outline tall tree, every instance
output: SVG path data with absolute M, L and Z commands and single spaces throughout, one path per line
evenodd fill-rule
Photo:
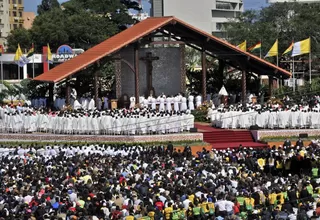
M 22 48 L 26 49 L 31 47 L 32 37 L 30 31 L 23 28 L 20 28 L 13 30 L 10 34 L 7 39 L 8 46 L 7 51 L 12 53 L 16 51 L 18 43 L 21 47 Z
M 42 0 L 41 4 L 39 5 L 38 5 L 37 9 L 37 13 L 40 15 L 46 12 L 50 11 L 55 8 L 60 8 L 60 4 L 59 4 L 58 0 Z

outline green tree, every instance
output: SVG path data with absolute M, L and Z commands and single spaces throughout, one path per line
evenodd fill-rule
M 25 49 L 30 48 L 31 44 L 29 43 L 32 42 L 32 37 L 30 31 L 27 30 L 23 28 L 20 28 L 13 30 L 10 34 L 7 39 L 8 47 L 7 51 L 13 53 L 16 51 L 18 44 L 20 44 L 20 47 Z
M 55 8 L 60 8 L 60 5 L 58 1 L 56 0 L 42 0 L 41 4 L 39 6 L 38 4 L 37 11 L 39 15 L 40 15 L 49 11 Z

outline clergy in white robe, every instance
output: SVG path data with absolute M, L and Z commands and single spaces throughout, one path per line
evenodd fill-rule
M 181 100 L 181 106 L 180 110 L 182 111 L 186 111 L 187 109 L 187 101 L 186 97 L 182 97 Z
M 199 108 L 202 104 L 202 99 L 201 95 L 198 95 L 196 98 L 196 108 Z
M 173 98 L 171 97 L 167 97 L 166 100 L 166 110 L 169 112 L 173 111 L 172 110 L 172 106 Z
M 156 108 L 156 100 L 153 96 L 151 99 L 151 107 L 154 111 Z
M 165 111 L 165 98 L 161 96 L 159 98 L 159 104 L 160 102 L 159 107 L 159 111 Z
M 136 98 L 133 96 L 131 96 L 130 99 L 130 104 L 129 108 L 135 108 L 136 102 Z
M 174 105 L 174 111 L 178 112 L 179 110 L 179 97 L 178 96 L 174 97 L 174 101 L 173 99 Z
M 75 100 L 73 104 L 73 109 L 76 110 L 80 109 L 82 106 L 79 102 L 78 100 Z
M 94 110 L 95 108 L 95 101 L 92 97 L 88 105 L 88 110 Z
M 189 95 L 188 100 L 188 102 L 189 110 L 193 111 L 194 109 L 194 96 L 193 95 Z

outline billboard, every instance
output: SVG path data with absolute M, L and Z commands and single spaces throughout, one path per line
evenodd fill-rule
M 62 45 L 56 50 L 58 51 L 54 54 L 52 54 L 52 58 L 54 63 L 61 63 L 71 59 L 84 52 L 84 50 L 82 49 L 74 49 L 69 46 L 70 45 Z

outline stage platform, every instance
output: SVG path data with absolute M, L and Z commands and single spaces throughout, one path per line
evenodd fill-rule
M 122 143 L 144 143 L 161 142 L 166 143 L 170 141 L 175 142 L 203 142 L 203 133 L 189 133 L 175 134 L 153 135 L 138 135 L 134 136 L 116 135 L 67 135 L 57 134 L 41 133 L 19 134 L 9 133 L 11 134 L 5 133 L 0 133 L 0 142 L 29 142 L 33 141 L 38 142 L 106 142 L 113 143 L 117 142 Z
M 233 148 L 237 148 L 241 145 L 243 147 L 261 148 L 268 147 L 268 145 L 263 143 L 260 143 L 254 140 L 252 133 L 248 130 L 242 129 L 244 130 L 238 129 L 227 129 L 215 128 L 210 125 L 212 124 L 206 123 L 195 123 L 195 127 L 199 130 L 197 131 L 203 133 L 203 141 L 209 143 L 214 149 L 225 150 L 223 149 Z
M 285 139 L 285 138 L 290 137 L 298 137 L 302 134 L 309 137 L 320 136 L 320 129 L 277 129 L 275 130 L 251 130 L 252 135 L 256 141 L 262 140 L 263 138 L 282 137 Z

